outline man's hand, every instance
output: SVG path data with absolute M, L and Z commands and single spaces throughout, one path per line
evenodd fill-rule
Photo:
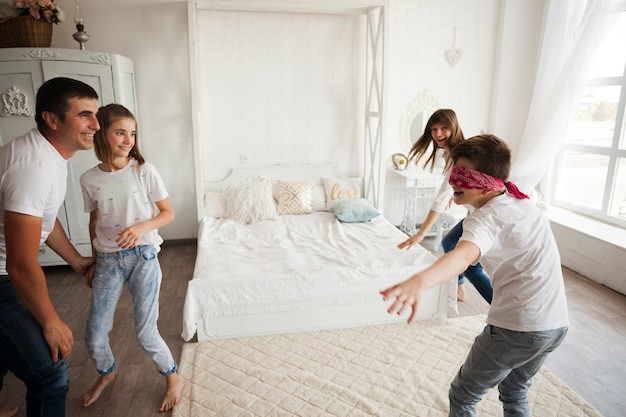
M 73 335 L 70 329 L 61 319 L 48 324 L 42 328 L 44 337 L 51 350 L 52 361 L 56 363 L 58 359 L 66 359 L 70 356 L 74 341 L 73 339 Z
M 91 266 L 95 264 L 95 258 L 89 257 L 80 256 L 72 260 L 70 264 L 74 271 L 86 276 Z
M 90 266 L 84 275 L 85 275 L 85 284 L 90 288 L 92 288 L 92 283 L 94 275 L 95 269 L 95 264 L 94 264 Z

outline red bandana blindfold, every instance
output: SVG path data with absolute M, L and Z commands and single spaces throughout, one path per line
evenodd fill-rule
M 452 185 L 467 189 L 478 189 L 492 191 L 502 190 L 504 186 L 508 192 L 519 199 L 526 199 L 530 197 L 523 193 L 511 182 L 504 182 L 501 180 L 479 171 L 469 168 L 459 166 L 455 164 L 452 167 L 449 182 Z

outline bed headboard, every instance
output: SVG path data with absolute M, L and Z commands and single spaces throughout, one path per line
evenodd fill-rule
M 247 179 L 257 175 L 263 176 L 273 180 L 294 181 L 303 180 L 313 181 L 319 185 L 322 177 L 335 177 L 340 175 L 337 165 L 333 164 L 315 164 L 293 165 L 280 164 L 279 165 L 250 166 L 233 168 L 229 175 L 222 180 L 213 182 L 205 182 L 203 188 L 205 192 L 221 192 L 227 186 Z

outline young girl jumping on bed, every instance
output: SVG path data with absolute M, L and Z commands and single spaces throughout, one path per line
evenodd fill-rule
M 108 335 L 112 328 L 116 306 L 125 282 L 133 299 L 134 319 L 137 339 L 146 353 L 153 361 L 159 373 L 166 377 L 167 390 L 160 406 L 160 412 L 170 411 L 180 400 L 185 381 L 177 374 L 178 366 L 157 328 L 159 305 L 158 300 L 162 274 L 157 255 L 163 241 L 156 230 L 174 220 L 174 213 L 168 199 L 168 194 L 161 178 L 154 166 L 144 160 L 137 145 L 137 123 L 132 113 L 120 104 L 110 104 L 99 109 L 97 115 L 101 128 L 95 135 L 95 153 L 101 163 L 83 174 L 80 179 L 83 194 L 85 211 L 90 213 L 89 228 L 93 252 L 96 259 L 95 269 L 88 274 L 87 283 L 92 289 L 92 301 L 85 334 L 86 345 L 100 376 L 96 382 L 82 397 L 84 406 L 88 407 L 97 400 L 107 385 L 114 379 L 116 364 L 110 345 Z
M 430 169 L 434 169 L 438 150 L 443 148 L 446 153 L 444 172 L 445 178 L 434 200 L 426 218 L 415 235 L 398 245 L 399 248 L 407 248 L 422 241 L 427 233 L 431 230 L 439 216 L 450 204 L 453 193 L 452 187 L 448 184 L 448 180 L 452 163 L 450 156 L 450 152 L 455 146 L 464 141 L 463 133 L 459 125 L 455 112 L 450 109 L 439 109 L 432 114 L 425 127 L 423 135 L 414 143 L 409 153 L 409 161 L 413 160 L 417 162 L 421 159 L 432 144 L 432 152 L 424 163 L 424 169 L 430 162 Z M 490 304 L 492 300 L 493 292 L 489 277 L 483 271 L 482 265 L 479 263 L 475 265 L 470 265 L 464 273 L 459 275 L 457 297 L 458 301 L 464 301 L 466 297 L 464 286 L 465 276 L 469 279 L 481 295 Z M 451 251 L 456 245 L 463 231 L 461 219 L 447 234 L 442 241 L 442 246 L 445 252 Z

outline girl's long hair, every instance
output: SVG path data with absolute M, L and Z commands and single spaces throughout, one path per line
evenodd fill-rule
M 431 133 L 431 129 L 434 124 L 439 124 L 447 126 L 451 132 L 451 136 L 448 140 L 446 146 L 448 151 L 454 148 L 455 145 L 464 141 L 464 135 L 459 125 L 457 117 L 454 111 L 450 109 L 438 109 L 430 117 L 425 127 L 422 135 L 413 145 L 410 150 L 408 157 L 409 161 L 415 161 L 416 165 L 424 155 L 432 143 L 432 150 L 430 154 L 423 164 L 424 169 L 430 163 L 431 172 L 435 165 L 437 152 L 438 148 L 436 142 Z M 447 171 L 452 166 L 452 160 L 449 156 L 450 152 L 445 152 L 446 161 L 444 171 Z
M 94 140 L 94 148 L 96 156 L 101 162 L 109 165 L 115 168 L 114 161 L 114 157 L 108 141 L 106 137 L 106 133 L 111 124 L 121 119 L 130 118 L 137 124 L 135 116 L 125 107 L 119 104 L 111 103 L 98 109 L 97 118 L 100 125 L 100 130 L 95 133 Z M 138 167 L 146 162 L 139 149 L 138 142 L 138 132 L 136 132 L 135 143 L 128 155 L 138 161 Z

